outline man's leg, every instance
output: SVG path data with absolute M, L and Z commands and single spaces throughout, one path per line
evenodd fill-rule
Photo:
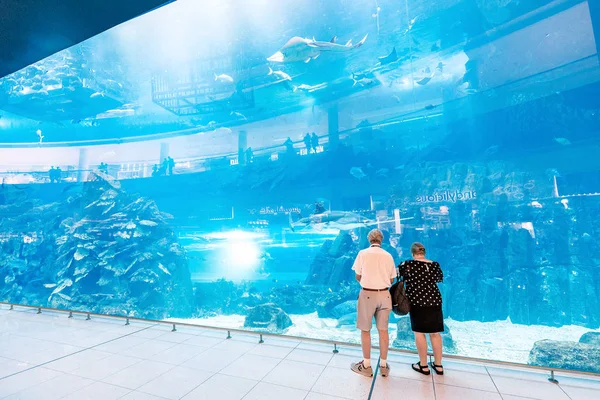
M 364 363 L 366 367 L 370 367 L 371 355 L 371 338 L 370 331 L 361 331 L 361 344 L 363 356 L 363 363 Z
M 376 323 L 379 335 L 380 359 L 380 371 L 383 377 L 389 376 L 390 369 L 387 361 L 389 346 L 389 318 L 392 306 L 390 294 L 386 292 L 387 293 L 380 293 L 380 302 L 375 316 L 376 318 Z
M 364 359 L 359 362 L 351 364 L 351 370 L 362 375 L 369 377 L 373 375 L 370 358 L 371 354 L 371 339 L 370 332 L 372 325 L 372 321 L 374 313 L 371 296 L 363 291 L 360 292 L 358 301 L 357 310 L 357 327 L 361 332 L 361 345 Z
M 387 360 L 389 345 L 389 336 L 388 329 L 380 329 L 378 330 L 379 334 L 380 357 L 383 365 L 384 367 L 387 362 Z

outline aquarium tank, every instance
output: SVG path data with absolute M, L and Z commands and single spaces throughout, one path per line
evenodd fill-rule
M 443 270 L 444 352 L 466 357 L 600 373 L 600 69 L 599 65 L 600 9 L 598 2 L 581 0 L 203 0 L 179 0 L 118 26 L 0 79 L 0 301 L 19 304 L 177 322 L 353 343 L 361 341 L 355 325 L 359 287 L 351 268 L 358 251 L 368 246 L 367 232 L 375 227 L 384 231 L 384 247 L 400 264 L 415 241 L 422 242 Z M 390 331 L 392 348 L 415 349 L 408 317 L 391 316 Z

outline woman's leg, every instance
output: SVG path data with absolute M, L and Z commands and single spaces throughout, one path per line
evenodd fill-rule
M 426 335 L 423 333 L 414 332 L 416 345 L 418 352 L 421 367 L 422 366 L 426 366 L 428 365 L 427 360 L 427 342 Z
M 442 339 L 440 333 L 431 333 L 430 338 L 433 350 L 434 356 L 434 363 L 437 365 L 442 365 L 442 354 L 443 350 L 442 345 Z

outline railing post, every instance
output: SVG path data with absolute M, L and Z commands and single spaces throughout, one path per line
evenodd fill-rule
M 555 379 L 555 373 L 552 369 L 550 372 L 550 377 L 548 379 L 549 382 L 557 384 L 559 383 L 557 379 Z
M 263 336 L 264 335 L 260 334 L 259 344 L 260 344 L 264 343 Z
M 338 354 L 339 352 L 338 348 L 337 350 L 337 345 L 338 344 L 334 343 L 334 348 L 333 352 L 334 354 Z

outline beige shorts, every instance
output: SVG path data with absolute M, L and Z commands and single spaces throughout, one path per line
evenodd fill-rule
M 390 294 L 388 290 L 378 292 L 361 290 L 359 294 L 357 310 L 357 328 L 362 331 L 371 331 L 373 318 L 374 316 L 376 321 L 376 326 L 378 330 L 387 330 L 389 323 L 389 317 L 392 307 L 392 303 Z

